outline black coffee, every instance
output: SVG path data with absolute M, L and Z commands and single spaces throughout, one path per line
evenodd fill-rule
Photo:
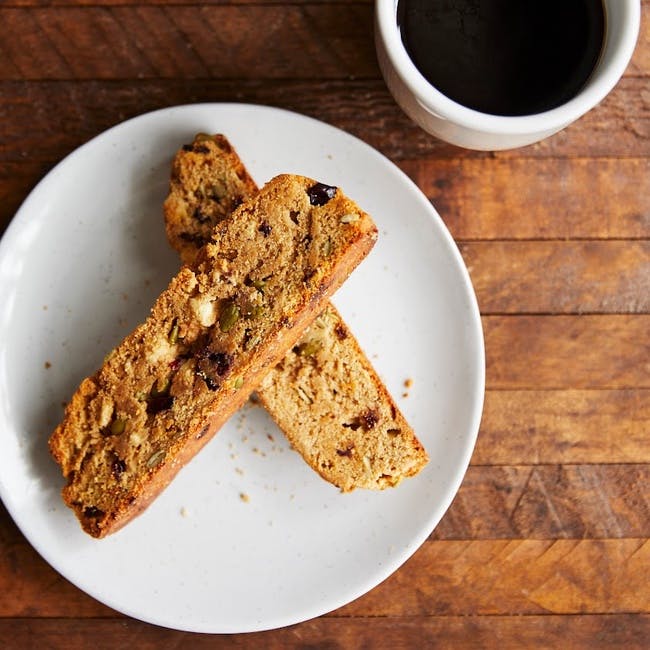
M 410 57 L 426 79 L 446 96 L 470 108 L 491 114 L 511 116 L 533 114 L 557 107 L 574 96 L 586 82 L 597 62 L 602 48 L 605 30 L 605 18 L 602 0 L 399 0 L 397 15 L 402 40 Z

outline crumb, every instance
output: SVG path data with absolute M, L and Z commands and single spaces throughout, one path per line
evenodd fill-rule
M 50 361 L 45 361 L 44 366 L 45 369 L 47 369 L 51 368 L 52 365 Z
M 402 395 L 403 398 L 407 398 L 409 395 L 409 393 L 407 392 L 403 392 Z
M 269 433 L 267 433 L 267 438 L 272 442 L 274 441 L 274 437 Z
M 248 494 L 244 493 L 240 493 L 240 498 L 243 502 L 248 503 L 250 500 L 250 498 Z
M 236 473 L 242 475 L 244 474 L 244 470 L 242 468 L 236 467 L 235 469 Z
M 128 301 L 128 294 L 124 292 L 121 295 L 121 296 L 124 301 Z
M 49 310 L 48 309 L 48 305 L 43 305 L 42 309 L 45 311 Z
M 413 383 L 413 379 L 411 378 L 406 378 L 404 382 L 404 386 L 408 389 L 412 387 Z
M 189 512 L 188 511 L 185 507 L 181 507 L 180 511 L 180 515 L 185 518 L 186 518 L 189 516 Z

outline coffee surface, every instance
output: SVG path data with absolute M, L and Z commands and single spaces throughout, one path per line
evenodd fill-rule
M 605 15 L 602 0 L 399 0 L 397 17 L 403 43 L 413 62 L 427 80 L 446 96 L 470 108 L 490 114 L 512 116 L 534 114 L 557 107 L 578 93 L 589 77 L 599 58 L 605 34 Z

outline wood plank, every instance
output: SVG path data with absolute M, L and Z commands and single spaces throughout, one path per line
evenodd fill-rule
M 544 465 L 534 466 L 470 467 L 452 505 L 433 533 L 432 539 L 456 540 L 485 539 L 581 539 L 650 538 L 650 465 L 627 464 L 623 465 Z
M 650 632 L 650 616 L 620 614 L 559 616 L 549 615 L 464 617 L 460 616 L 349 618 L 323 617 L 277 630 L 239 635 L 219 635 L 195 634 L 165 629 L 130 619 L 118 620 L 90 619 L 28 619 L 0 620 L 0 642 L 5 648 L 69 650 L 92 647 L 96 650 L 106 650 L 134 646 L 141 650 L 158 650 L 163 647 L 185 650 L 231 649 L 244 650 L 285 650 L 289 648 L 389 648 L 393 650 L 412 650 L 416 648 L 472 648 L 508 650 L 531 648 L 541 650 L 565 647 L 567 639 L 571 639 L 571 648 L 645 650 Z
M 463 616 L 550 614 L 648 613 L 650 609 L 650 541 L 643 539 L 612 540 L 428 541 L 391 577 L 360 599 L 336 611 L 339 616 L 404 616 L 459 615 Z
M 388 580 L 360 600 L 339 610 L 338 615 L 367 616 L 456 614 L 461 615 L 559 613 L 587 613 L 648 612 L 650 605 L 650 542 L 646 539 L 622 539 L 594 540 L 510 540 L 506 539 L 452 540 L 431 539 L 402 567 Z M 11 598 L 0 599 L 0 617 L 112 617 L 118 614 L 85 594 L 57 574 L 32 548 L 16 529 L 7 514 L 0 516 L 0 589 Z M 482 537 L 479 523 L 472 525 L 460 523 L 455 513 L 456 521 L 441 527 L 441 535 L 452 526 L 462 526 Z M 536 506 L 534 489 L 529 499 L 521 508 L 520 513 L 532 512 Z M 489 513 L 493 523 L 499 516 Z
M 133 0 L 11 0 L 4 3 L 4 8 L 15 7 L 35 8 L 42 7 L 115 7 L 133 4 Z M 625 74 L 629 76 L 647 75 L 650 70 L 650 21 L 642 20 L 639 36 L 634 54 Z M 199 3 L 195 0 L 139 0 L 138 5 L 151 5 L 159 7 L 168 7 L 180 5 L 212 5 L 211 1 Z M 316 4 L 339 5 L 351 4 L 345 0 L 294 0 L 292 4 L 297 5 L 312 5 Z M 229 0 L 229 5 L 261 5 L 274 4 L 275 0 Z M 642 18 L 650 8 L 649 0 L 642 0 L 643 11 Z M 372 5 L 372 0 L 356 0 L 354 4 Z
M 636 158 L 650 156 L 650 99 L 644 79 L 626 78 L 597 109 L 564 131 L 538 144 L 508 152 L 473 152 L 448 145 L 427 134 L 407 118 L 397 106 L 380 79 L 243 80 L 230 78 L 225 80 L 205 79 L 70 81 L 0 81 L 0 113 L 5 117 L 0 123 L 0 161 L 22 161 L 24 157 L 53 163 L 83 142 L 118 122 L 148 111 L 173 105 L 200 102 L 242 102 L 277 106 L 314 117 L 352 133 L 403 166 L 409 175 L 417 177 L 417 160 L 428 157 L 440 160 L 451 158 L 507 159 L 563 157 L 607 157 Z M 637 228 L 633 212 L 619 229 Z M 644 197 L 627 199 L 623 205 L 646 205 Z M 647 233 L 647 211 L 638 213 L 643 232 Z M 520 219 L 519 228 L 525 233 L 529 231 L 524 222 L 536 220 Z M 626 183 L 622 174 L 617 183 Z
M 506 242 L 475 242 L 461 243 L 460 249 L 471 275 L 482 314 L 544 313 L 551 314 L 610 313 L 650 313 L 650 241 Z
M 486 360 L 486 384 L 488 389 L 581 389 L 588 388 L 603 389 L 650 388 L 650 315 L 519 316 L 486 316 L 482 319 L 485 336 Z
M 650 238 L 650 159 L 521 159 L 503 160 L 466 158 L 456 160 L 440 159 L 424 163 L 409 161 L 401 163 L 402 169 L 417 182 L 430 199 L 457 240 L 532 239 L 631 239 Z M 67 95 L 66 106 L 54 104 L 49 108 L 65 116 L 64 123 L 78 122 L 78 127 L 63 130 L 53 129 L 46 105 L 30 93 L 17 100 L 13 108 L 6 108 L 13 118 L 0 123 L 0 180 L 0 225 L 7 222 L 31 188 L 58 159 L 115 122 L 117 115 L 108 113 L 106 106 L 117 98 L 103 85 L 97 96 L 106 100 L 106 105 L 82 108 L 87 99 L 80 89 Z M 610 285 L 616 282 L 616 273 L 604 278 Z M 598 278 L 606 277 L 607 261 Z M 122 97 L 126 106 L 133 97 Z M 4 98 L 0 89 L 0 108 Z M 129 116 L 120 112 L 118 119 Z M 25 136 L 25 123 L 30 125 Z M 535 293 L 527 299 L 537 299 Z M 512 250 L 522 250 L 513 245 Z
M 435 150 L 445 155 L 462 152 L 425 134 L 401 112 L 381 80 L 264 80 L 143 80 L 69 81 L 0 81 L 0 112 L 5 118 L 0 123 L 0 161 L 23 162 L 27 159 L 53 163 L 100 132 L 126 119 L 154 110 L 178 104 L 209 102 L 241 102 L 275 106 L 311 116 L 349 131 L 381 149 L 399 151 L 407 133 L 423 144 L 422 154 Z M 52 115 L 57 115 L 57 121 L 53 122 Z
M 650 390 L 639 389 L 619 390 L 530 390 L 512 391 L 490 390 L 486 392 L 483 415 L 479 435 L 471 462 L 475 465 L 487 465 L 613 463 L 650 463 L 650 446 L 648 442 L 648 424 L 650 420 Z
M 407 161 L 400 166 L 411 176 L 431 200 L 456 239 L 507 239 L 646 238 L 650 236 L 650 160 L 646 158 L 571 158 L 507 159 L 463 158 L 445 160 Z
M 37 617 L 48 616 L 71 617 L 90 617 L 115 616 L 113 610 L 101 604 L 81 591 L 61 576 L 41 558 L 20 532 L 2 504 L 0 502 L 0 593 L 5 595 L 0 601 L 0 617 Z
M 7 33 L 21 34 L 21 39 L 4 39 L 0 49 L 0 79 L 63 79 L 194 78 L 217 77 L 246 79 L 259 78 L 373 76 L 379 76 L 372 36 L 372 4 L 347 4 L 262 5 L 160 6 L 48 7 L 29 9 L 0 7 L 0 22 Z M 259 25 L 264 25 L 264 39 L 259 38 Z
M 0 237 L 19 208 L 22 202 L 37 183 L 51 167 L 48 163 L 38 162 L 30 163 L 0 163 Z

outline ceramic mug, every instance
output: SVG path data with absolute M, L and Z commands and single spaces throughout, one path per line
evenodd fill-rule
M 487 114 L 464 106 L 445 96 L 426 80 L 409 57 L 401 38 L 397 18 L 397 0 L 375 0 L 375 39 L 378 61 L 386 83 L 395 100 L 410 118 L 426 131 L 442 140 L 461 147 L 479 150 L 496 150 L 516 148 L 537 142 L 561 130 L 593 108 L 611 91 L 621 77 L 631 58 L 638 36 L 640 20 L 640 0 L 603 0 L 605 15 L 605 36 L 600 57 L 586 84 L 570 100 L 555 108 L 535 114 L 511 117 Z

